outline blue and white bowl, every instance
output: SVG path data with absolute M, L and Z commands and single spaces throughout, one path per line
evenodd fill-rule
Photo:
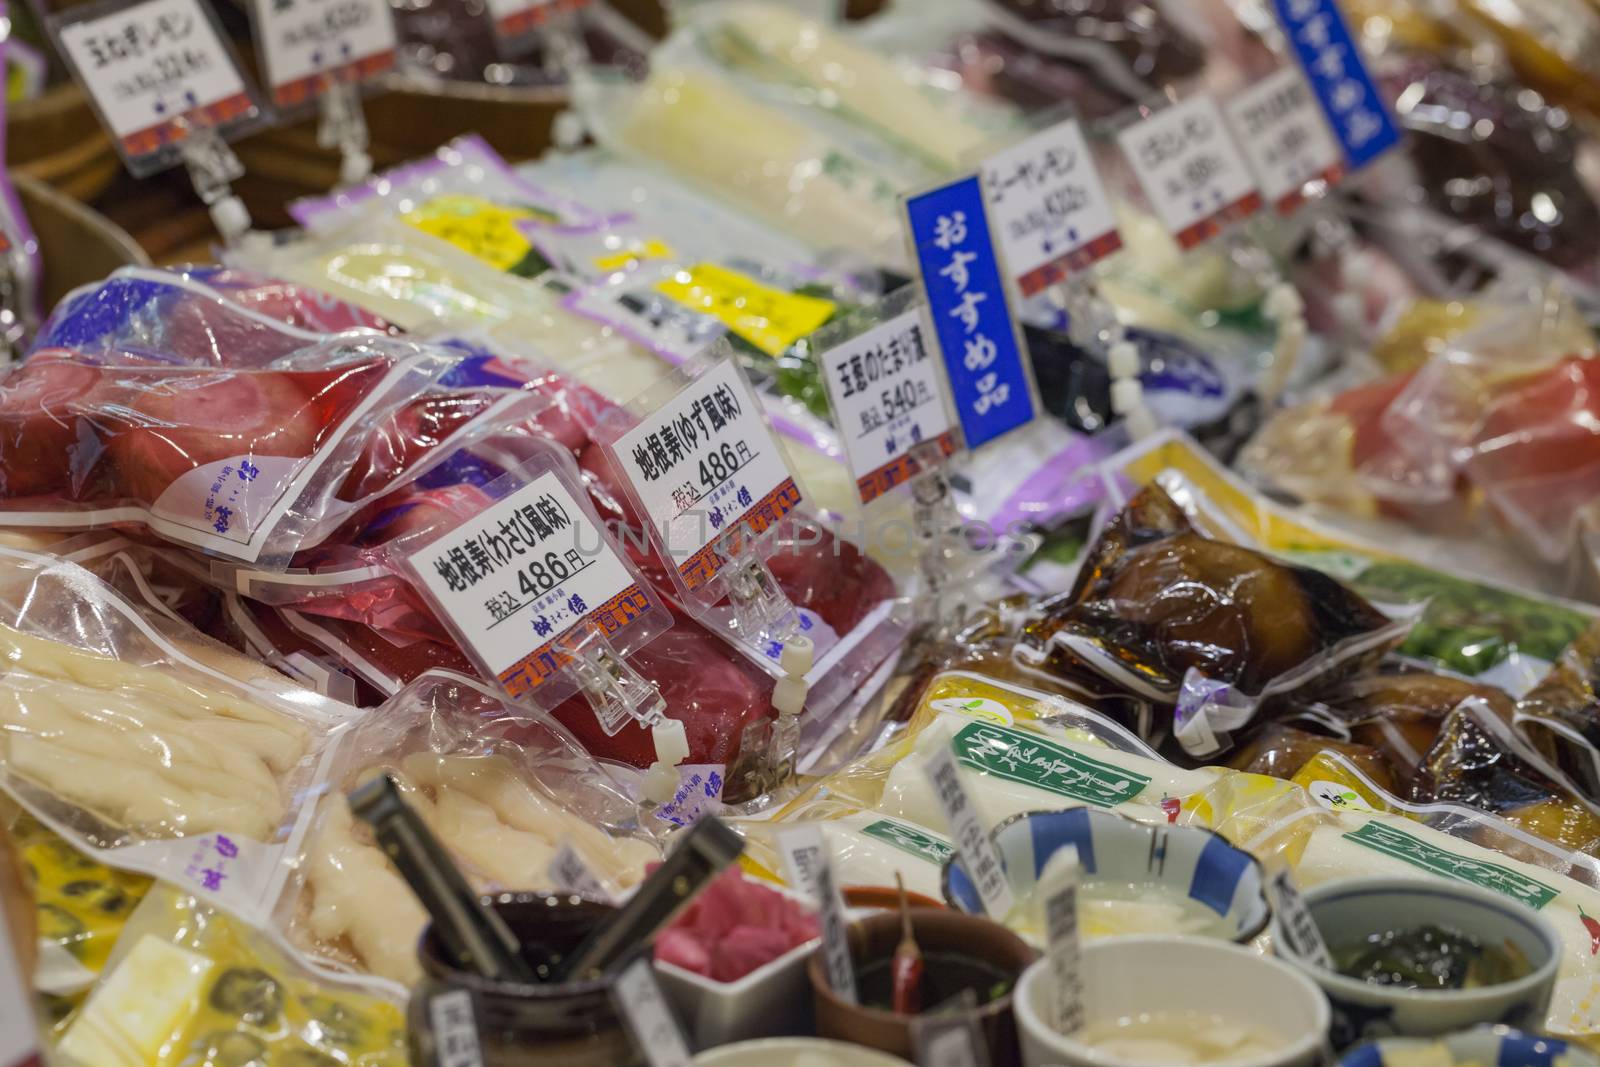
M 1430 1039 L 1391 1037 L 1368 1042 L 1354 1047 L 1341 1058 L 1340 1067 L 1397 1067 L 1404 1062 L 1400 1054 L 1423 1050 L 1436 1043 L 1444 1043 L 1457 1063 L 1473 1063 L 1486 1067 L 1553 1067 L 1558 1058 L 1564 1060 L 1566 1067 L 1600 1067 L 1600 1058 L 1585 1048 L 1554 1038 L 1526 1033 L 1508 1026 L 1485 1026 Z
M 1235 943 L 1250 942 L 1265 930 L 1272 914 L 1265 892 L 1265 879 L 1258 860 L 1211 831 L 1201 828 L 1146 824 L 1109 811 L 1082 807 L 1069 810 L 1022 813 L 1001 823 L 991 834 L 1013 893 L 1019 899 L 1030 891 L 1054 854 L 1065 847 L 1076 847 L 1079 864 L 1094 879 L 1131 883 L 1159 882 L 1189 896 L 1223 917 Z M 944 865 L 942 884 L 945 899 L 952 907 L 973 914 L 985 913 L 978 891 L 958 853 Z
M 1385 931 L 1435 925 L 1451 928 L 1487 944 L 1512 943 L 1531 964 L 1531 972 L 1513 981 L 1465 990 L 1421 990 L 1378 985 L 1342 974 L 1297 955 L 1286 938 L 1276 938 L 1281 953 L 1318 983 L 1329 998 L 1334 1013 L 1330 1037 L 1336 1050 L 1364 1041 L 1393 1036 L 1430 1037 L 1449 1034 L 1479 1025 L 1499 1024 L 1525 1030 L 1541 1028 L 1546 1020 L 1562 951 L 1561 935 L 1549 921 L 1531 908 L 1504 895 L 1464 883 L 1400 877 L 1356 877 L 1326 882 L 1303 891 L 1306 906 L 1328 945 L 1334 949 Z

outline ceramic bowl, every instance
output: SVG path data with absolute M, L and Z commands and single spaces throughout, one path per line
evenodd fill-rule
M 1020 900 L 1031 890 L 1052 856 L 1063 848 L 1074 847 L 1087 876 L 1119 883 L 1159 882 L 1198 901 L 1225 918 L 1234 942 L 1249 942 L 1265 931 L 1271 916 L 1262 869 L 1256 859 L 1207 829 L 1147 824 L 1107 811 L 1084 807 L 1069 810 L 1024 813 L 1003 822 L 990 834 L 999 852 L 1014 896 Z M 973 914 L 984 913 L 977 889 L 958 854 L 945 863 L 942 888 L 951 907 Z
M 1227 1062 L 1230 1067 L 1314 1067 L 1324 1048 L 1330 1015 L 1327 999 L 1313 982 L 1293 966 L 1250 949 L 1215 939 L 1162 936 L 1129 936 L 1085 942 L 1081 947 L 1080 965 L 1085 1022 L 1164 1009 L 1175 1012 L 1192 1011 L 1215 1015 L 1232 1023 L 1251 1025 L 1281 1038 L 1282 1044 L 1270 1054 Z M 1014 995 L 1014 1009 L 1020 1036 L 1023 1067 L 1141 1067 L 1057 1031 L 1052 1018 L 1053 979 L 1048 960 L 1040 960 L 1024 974 Z
M 893 1056 L 857 1045 L 814 1038 L 779 1038 L 745 1042 L 717 1048 L 701 1054 L 693 1060 L 694 1067 L 905 1067 L 905 1061 Z
M 1534 967 L 1529 974 L 1511 982 L 1469 990 L 1431 991 L 1380 986 L 1337 973 L 1295 955 L 1284 938 L 1275 939 L 1287 958 L 1305 971 L 1327 993 L 1334 1011 L 1332 1039 L 1339 1050 L 1360 1041 L 1391 1036 L 1436 1036 L 1491 1022 L 1532 1030 L 1544 1025 L 1560 960 L 1561 942 L 1557 929 L 1536 911 L 1499 893 L 1462 883 L 1387 877 L 1361 877 L 1333 881 L 1310 888 L 1303 893 L 1308 908 L 1326 943 L 1335 948 L 1380 932 L 1430 924 L 1451 928 L 1487 944 L 1512 943 Z
M 1416 1052 L 1437 1044 L 1445 1044 L 1456 1063 L 1474 1063 L 1499 1067 L 1551 1067 L 1559 1056 L 1569 1067 L 1600 1067 L 1600 1058 L 1585 1048 L 1554 1038 L 1525 1033 L 1507 1026 L 1484 1026 L 1431 1039 L 1391 1037 L 1365 1043 L 1348 1051 L 1340 1061 L 1340 1067 L 1397 1067 L 1401 1060 L 1399 1054 Z

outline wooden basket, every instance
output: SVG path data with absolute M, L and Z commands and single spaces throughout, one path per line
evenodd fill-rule
M 47 311 L 72 289 L 100 279 L 119 267 L 130 265 L 148 265 L 149 260 L 141 248 L 123 231 L 101 215 L 62 193 L 25 174 L 12 175 L 24 210 L 40 242 L 43 272 L 41 291 L 43 309 Z
M 6 163 L 13 175 L 22 174 L 39 180 L 79 200 L 90 201 L 106 189 L 121 170 L 121 162 L 111 141 L 101 127 L 84 93 L 75 83 L 67 82 L 51 88 L 39 97 L 9 104 L 6 138 Z

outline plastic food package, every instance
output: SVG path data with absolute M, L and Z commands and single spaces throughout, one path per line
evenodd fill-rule
M 280 861 L 295 851 L 310 815 L 306 795 L 353 709 L 315 694 L 167 619 L 161 629 L 92 574 L 71 562 L 4 551 L 17 560 L 11 576 L 0 588 L 0 643 L 8 664 L 0 683 L 0 719 L 5 725 L 1 786 L 37 818 L 72 835 L 72 843 L 108 863 L 158 876 L 254 916 L 270 906 L 287 873 Z
M 1327 683 L 1378 658 L 1403 638 L 1411 620 L 1391 621 L 1356 594 L 1320 572 L 1281 564 L 1255 551 L 1203 536 L 1160 486 L 1145 487 L 1103 531 L 1081 567 L 1073 591 L 1043 603 L 1039 619 L 1026 625 L 1016 655 L 1033 667 L 1069 677 L 1085 671 L 1157 702 L 1178 704 L 1175 735 L 1192 754 L 1206 754 L 1228 746 L 1228 733 L 1250 722 L 1259 701 L 1306 686 Z
M 1600 699 L 1595 687 L 1600 678 L 1600 625 L 1592 626 L 1563 650 L 1548 675 L 1518 702 L 1514 718 L 1517 731 L 1557 768 L 1563 780 L 1592 803 L 1600 804 L 1600 730 L 1595 721 Z
M 374 335 L 348 335 L 305 346 L 258 369 L 163 365 L 140 357 L 108 364 L 64 349 L 39 350 L 0 380 L 0 431 L 7 443 L 0 515 L 9 524 L 81 528 L 136 522 L 169 540 L 236 559 L 282 563 L 302 542 L 314 542 L 350 509 L 336 497 L 361 453 L 390 416 L 443 371 L 450 360 L 423 347 Z
M 353 727 L 331 772 L 329 797 L 320 805 L 315 828 L 305 838 L 303 894 L 287 908 L 292 936 L 310 941 L 319 955 L 352 962 L 375 974 L 410 986 L 421 976 L 414 950 L 427 916 L 368 833 L 349 813 L 344 795 L 381 772 L 393 775 L 409 801 L 482 892 L 562 888 L 551 868 L 558 851 L 568 845 L 612 894 L 637 883 L 661 851 L 635 805 L 575 737 L 549 719 L 507 704 L 479 682 L 445 672 L 431 672 L 416 680 Z
M 61 1056 L 94 1067 L 171 1067 L 191 1063 L 336 1063 L 359 1067 L 400 1067 L 408 1062 L 404 1014 L 398 1005 L 310 971 L 293 961 L 271 938 L 195 899 L 163 885 L 149 895 L 130 921 L 110 965 L 58 1045 Z

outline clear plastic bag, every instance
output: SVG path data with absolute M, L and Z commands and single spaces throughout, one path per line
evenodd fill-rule
M 320 955 L 410 986 L 421 975 L 414 950 L 427 917 L 366 830 L 349 813 L 344 795 L 379 773 L 394 775 L 408 799 L 482 892 L 565 889 L 550 870 L 558 850 L 570 845 L 610 893 L 635 885 L 661 853 L 656 829 L 608 772 L 571 733 L 547 717 L 505 702 L 482 684 L 463 676 L 438 671 L 423 674 L 353 727 L 330 774 L 328 794 L 304 843 L 302 890 L 287 897 L 278 910 L 293 939 Z

